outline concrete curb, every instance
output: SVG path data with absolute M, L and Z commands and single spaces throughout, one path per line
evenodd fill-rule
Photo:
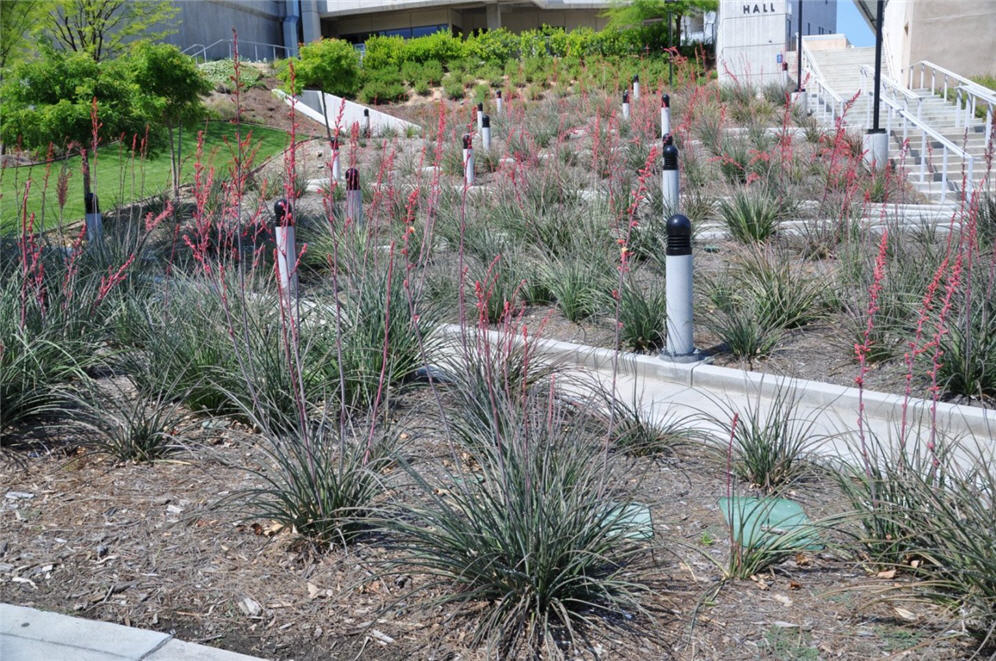
M 49 661 L 107 661 L 118 660 L 149 661 L 257 661 L 257 658 L 206 646 L 181 641 L 166 633 L 134 628 L 106 622 L 85 619 L 9 604 L 0 604 L 0 658 L 4 661 L 35 661 L 42 659 Z
M 857 419 L 859 407 L 863 402 L 865 415 L 899 424 L 902 418 L 904 400 L 902 396 L 802 379 L 784 377 L 733 368 L 721 367 L 700 362 L 676 363 L 657 356 L 620 352 L 555 340 L 543 339 L 536 342 L 536 353 L 553 365 L 572 365 L 594 370 L 611 370 L 616 363 L 620 374 L 645 379 L 653 379 L 694 388 L 754 396 L 773 397 L 780 391 L 790 390 L 803 403 L 816 407 L 832 407 L 839 411 L 852 410 Z M 996 411 L 941 402 L 936 405 L 937 427 L 956 436 L 969 436 L 979 440 L 996 438 Z M 929 418 L 933 404 L 930 400 L 911 398 L 907 405 L 907 419 L 912 426 L 920 419 Z M 444 328 L 446 335 L 459 336 L 461 327 L 447 324 Z M 488 331 L 495 340 L 500 336 L 496 331 Z M 516 344 L 521 344 L 521 337 L 515 337 Z

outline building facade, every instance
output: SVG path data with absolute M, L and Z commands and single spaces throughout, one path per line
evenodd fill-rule
M 718 76 L 721 83 L 728 84 L 736 82 L 755 85 L 763 85 L 782 80 L 782 62 L 794 62 L 800 19 L 800 4 L 798 0 L 720 0 L 716 44 Z M 836 0 L 804 0 L 801 4 L 801 23 L 803 36 L 836 33 Z

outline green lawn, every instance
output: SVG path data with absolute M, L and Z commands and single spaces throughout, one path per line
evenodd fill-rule
M 45 182 L 46 164 L 6 168 L 0 171 L 0 234 L 16 231 L 20 224 L 20 212 L 26 181 L 32 180 L 27 204 L 28 212 L 36 213 L 36 228 L 41 226 L 54 227 L 58 221 L 57 182 L 63 169 L 68 172 L 68 195 L 63 217 L 66 222 L 82 219 L 84 212 L 80 158 L 76 157 L 52 163 L 47 188 Z M 122 204 L 168 191 L 170 187 L 170 153 L 165 150 L 148 159 L 132 158 L 127 146 L 112 143 L 99 150 L 95 169 L 95 191 L 98 195 L 101 210 L 106 211 Z M 204 161 L 207 168 L 214 167 L 218 177 L 228 171 L 235 143 L 235 125 L 216 121 L 207 125 L 204 146 Z M 261 126 L 241 125 L 243 138 L 250 130 L 252 149 L 257 149 L 253 163 L 257 165 L 286 148 L 290 138 L 285 132 Z M 193 182 L 197 138 L 196 131 L 185 131 L 182 143 L 182 180 L 187 183 Z

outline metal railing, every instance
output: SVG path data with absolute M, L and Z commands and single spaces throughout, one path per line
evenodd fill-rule
M 881 87 L 880 98 L 889 99 L 902 105 L 904 111 L 911 112 L 911 106 L 915 108 L 915 115 L 918 125 L 925 125 L 922 118 L 922 109 L 923 97 L 916 95 L 886 76 L 881 76 L 880 81 Z M 867 96 L 865 119 L 865 128 L 871 128 L 872 100 L 874 96 L 874 69 L 867 65 L 861 65 L 860 70 L 860 91 Z M 903 140 L 907 140 L 909 124 L 904 121 L 903 132 Z M 889 115 L 890 124 L 886 129 L 891 135 L 891 114 Z
M 949 99 L 949 89 L 954 88 L 955 103 L 961 112 L 956 115 L 956 126 L 967 127 L 969 121 L 976 113 L 980 102 L 986 106 L 985 127 L 985 145 L 989 145 L 992 138 L 992 131 L 994 112 L 996 105 L 996 92 L 980 84 L 926 60 L 923 60 L 912 65 L 909 69 L 909 87 L 913 88 L 919 72 L 919 89 L 927 89 L 927 77 L 929 73 L 929 88 L 932 95 L 937 95 L 939 90 L 944 99 Z
M 823 83 L 823 77 L 818 65 L 803 41 L 803 50 L 802 48 L 803 69 L 806 74 L 804 78 L 807 94 L 816 98 L 821 120 L 828 120 L 832 124 L 836 124 L 838 118 L 843 118 L 849 106 L 849 99 L 844 99 Z
M 290 54 L 290 50 L 285 46 L 278 44 L 243 40 L 238 41 L 240 58 L 255 61 L 271 61 L 280 58 L 287 58 Z M 227 45 L 228 58 L 232 58 L 234 53 L 234 41 L 230 39 L 220 39 L 208 45 L 200 44 L 192 44 L 181 52 L 192 56 L 195 60 L 199 58 L 204 62 L 208 62 L 208 52 L 221 45 Z M 253 57 L 248 57 L 251 50 Z M 278 57 L 278 50 L 281 54 Z
M 919 170 L 919 180 L 922 184 L 927 181 L 927 173 L 932 172 L 936 174 L 938 170 L 933 162 L 932 143 L 938 143 L 942 151 L 941 157 L 940 178 L 941 185 L 940 202 L 945 202 L 948 189 L 958 190 L 952 186 L 948 176 L 949 154 L 961 158 L 965 164 L 965 196 L 967 200 L 976 187 L 973 179 L 974 171 L 974 156 L 963 149 L 939 132 L 926 124 L 908 110 L 903 103 L 887 96 L 881 96 L 880 100 L 888 107 L 888 125 L 891 126 L 894 119 L 903 121 L 903 139 L 904 145 L 908 138 L 908 132 L 911 126 L 921 132 L 918 160 Z M 928 143 L 928 137 L 934 142 Z M 891 128 L 886 129 L 891 133 Z

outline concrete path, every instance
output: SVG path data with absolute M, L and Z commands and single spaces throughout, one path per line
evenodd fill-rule
M 905 439 L 909 447 L 924 447 L 930 435 L 931 420 L 936 420 L 937 445 L 946 444 L 952 451 L 953 460 L 967 468 L 975 457 L 984 456 L 990 461 L 996 460 L 996 410 L 950 404 L 912 398 L 906 402 L 902 396 L 818 382 L 715 366 L 702 361 L 683 363 L 664 360 L 660 356 L 627 353 L 550 340 L 541 340 L 535 350 L 549 364 L 559 365 L 578 378 L 573 388 L 581 396 L 595 391 L 614 392 L 617 399 L 641 410 L 648 419 L 664 422 L 683 419 L 720 441 L 727 438 L 734 413 L 739 413 L 741 424 L 747 424 L 751 418 L 774 424 L 789 418 L 788 424 L 811 439 L 807 449 L 816 455 L 857 465 L 861 463 L 861 437 L 885 451 L 898 447 L 904 411 L 907 423 Z M 446 326 L 443 331 L 455 340 L 459 337 L 459 326 Z M 859 434 L 858 411 L 864 410 Z M 491 342 L 500 341 L 496 333 Z
M 9 661 L 255 661 L 253 657 L 177 640 L 169 634 L 69 616 L 7 604 L 0 604 L 0 660 Z

